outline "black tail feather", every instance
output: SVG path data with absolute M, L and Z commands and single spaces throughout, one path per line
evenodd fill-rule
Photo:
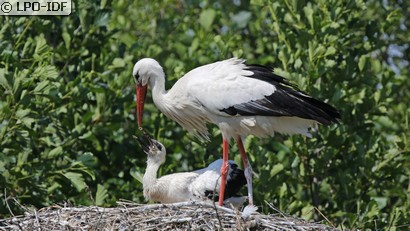
M 328 125 L 332 123 L 337 123 L 341 120 L 341 116 L 337 109 L 326 103 L 316 99 L 299 90 L 296 86 L 292 84 L 285 78 L 275 74 L 268 68 L 260 65 L 247 65 L 246 70 L 252 71 L 253 75 L 245 77 L 258 79 L 274 85 L 276 89 L 272 94 L 262 99 L 255 100 L 231 106 L 220 110 L 230 115 L 237 115 L 237 114 L 245 116 L 257 115 L 268 116 L 294 116 L 306 119 L 314 120 L 324 125 Z

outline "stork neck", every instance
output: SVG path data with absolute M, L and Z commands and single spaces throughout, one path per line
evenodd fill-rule
M 151 78 L 148 80 L 151 82 L 149 82 L 152 88 L 153 93 L 162 93 L 162 94 L 166 92 L 165 89 L 165 74 L 163 73 L 159 73 L 161 74 L 153 74 Z
M 155 185 L 155 183 L 157 180 L 157 173 L 160 166 L 160 164 L 152 160 L 148 159 L 147 163 L 147 167 L 143 178 L 143 182 L 144 188 L 147 187 Z
M 152 88 L 152 95 L 155 105 L 161 109 L 164 104 L 166 104 L 166 96 L 167 92 L 165 89 L 165 77 L 163 74 L 150 79 L 150 84 Z

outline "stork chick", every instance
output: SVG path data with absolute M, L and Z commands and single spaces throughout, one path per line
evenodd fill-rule
M 170 174 L 157 178 L 157 173 L 160 166 L 165 162 L 166 150 L 163 144 L 145 134 L 137 138 L 147 155 L 147 167 L 143 179 L 143 191 L 145 199 L 156 201 L 162 203 L 173 203 L 194 200 L 203 200 L 212 199 L 216 202 L 219 198 L 218 195 L 221 179 L 219 171 L 221 167 L 222 163 L 221 159 L 215 161 L 206 168 L 197 170 L 192 172 L 183 172 Z M 237 165 L 233 161 L 229 161 L 229 169 L 224 198 L 224 204 L 232 203 L 234 206 L 239 207 L 244 203 L 247 197 L 234 197 L 246 183 L 246 179 L 243 170 L 239 169 Z

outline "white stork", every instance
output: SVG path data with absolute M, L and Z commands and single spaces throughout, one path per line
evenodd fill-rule
M 216 124 L 221 130 L 223 141 L 223 164 L 221 168 L 222 182 L 226 181 L 228 169 L 228 144 L 231 138 L 235 140 L 241 155 L 247 180 L 249 204 L 253 206 L 252 181 L 252 171 L 243 144 L 243 139 L 250 134 L 259 137 L 273 136 L 275 132 L 287 134 L 300 134 L 310 137 L 309 128 L 315 127 L 319 124 L 327 125 L 339 121 L 341 115 L 334 107 L 313 98 L 295 87 L 284 78 L 275 74 L 269 69 L 260 65 L 247 65 L 244 60 L 236 58 L 221 61 L 198 67 L 190 71 L 177 81 L 170 90 L 165 91 L 165 75 L 163 69 L 155 59 L 145 58 L 138 61 L 133 68 L 133 75 L 136 82 L 138 126 L 141 126 L 146 92 L 149 85 L 152 89 L 152 96 L 155 104 L 161 112 L 178 123 L 185 129 L 199 137 L 209 140 L 207 127 L 207 123 Z M 220 188 L 220 195 L 224 195 L 224 182 Z M 222 196 L 219 201 L 220 206 L 223 202 Z
M 208 167 L 191 172 L 183 172 L 166 175 L 157 179 L 157 172 L 160 166 L 165 162 L 166 150 L 163 144 L 152 138 L 148 134 L 144 133 L 144 135 L 137 138 L 147 155 L 147 164 L 146 171 L 143 177 L 143 192 L 146 199 L 164 203 L 173 203 L 194 200 L 204 200 L 211 199 L 218 200 L 218 194 L 213 192 L 219 192 L 221 179 L 219 171 L 222 165 L 222 160 L 220 159 L 213 162 Z M 229 163 L 229 171 L 226 184 L 224 203 L 226 205 L 232 204 L 236 207 L 240 207 L 245 201 L 247 197 L 240 197 L 236 195 L 246 183 L 246 181 L 243 170 L 239 169 L 235 162 L 230 160 Z

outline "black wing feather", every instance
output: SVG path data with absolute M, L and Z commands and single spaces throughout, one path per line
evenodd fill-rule
M 229 180 L 227 181 L 225 190 L 224 199 L 225 200 L 231 197 L 237 196 L 237 195 L 243 186 L 247 184 L 243 169 L 238 168 L 238 165 L 229 163 L 231 170 L 229 174 Z M 214 192 L 213 190 L 206 190 L 205 192 L 205 196 L 209 199 L 213 199 L 214 201 L 218 201 L 219 199 L 218 192 Z
M 241 189 L 243 186 L 247 184 L 246 179 L 244 173 L 245 172 L 241 169 L 235 164 L 230 164 L 230 168 L 233 170 L 229 173 L 230 178 L 227 182 L 225 192 L 224 199 L 226 199 L 237 195 L 237 194 Z
M 269 83 L 275 85 L 276 91 L 272 94 L 262 99 L 255 100 L 240 104 L 238 104 L 220 110 L 230 115 L 235 115 L 250 116 L 254 115 L 269 116 L 294 116 L 317 121 L 322 124 L 327 125 L 339 121 L 341 117 L 337 109 L 328 104 L 313 98 L 301 91 L 294 85 L 292 84 L 285 78 L 275 74 L 269 68 L 259 65 L 247 65 L 246 69 L 253 72 L 254 74 L 246 77 L 258 79 Z

